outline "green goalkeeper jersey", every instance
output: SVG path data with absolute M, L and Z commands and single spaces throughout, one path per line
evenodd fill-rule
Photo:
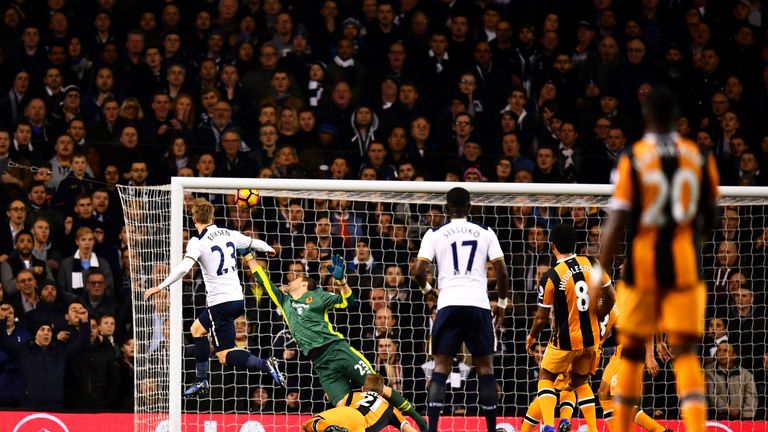
M 342 334 L 334 330 L 328 316 L 328 310 L 335 308 L 347 308 L 351 292 L 347 295 L 338 295 L 329 293 L 320 289 L 309 291 L 297 299 L 293 298 L 277 289 L 268 277 L 263 268 L 259 266 L 254 273 L 257 282 L 265 288 L 269 296 L 281 312 L 295 341 L 304 354 L 308 355 L 312 349 L 324 346 L 330 343 L 345 338 Z

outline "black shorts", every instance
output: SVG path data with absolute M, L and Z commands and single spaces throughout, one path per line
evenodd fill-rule
M 459 350 L 464 342 L 473 356 L 480 357 L 489 355 L 495 352 L 495 337 L 492 318 L 490 310 L 472 306 L 447 306 L 438 310 L 436 319 L 433 325 L 432 334 L 432 353 L 454 356 Z
M 211 337 L 213 344 L 214 352 L 217 352 L 235 347 L 235 331 L 234 320 L 245 313 L 243 300 L 222 303 L 210 307 L 203 311 L 198 318 L 203 327 L 207 330 Z

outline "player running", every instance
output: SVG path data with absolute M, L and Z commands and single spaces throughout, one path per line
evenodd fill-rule
M 304 275 L 298 277 L 279 291 L 270 280 L 265 271 L 249 253 L 245 258 L 258 283 L 265 288 L 269 296 L 280 311 L 299 349 L 312 360 L 313 365 L 324 391 L 333 405 L 340 407 L 353 388 L 361 388 L 367 375 L 373 373 L 373 368 L 365 357 L 350 345 L 341 333 L 335 331 L 328 318 L 328 311 L 332 309 L 344 308 L 348 306 L 352 292 L 346 281 L 345 274 L 346 263 L 338 254 L 332 258 L 333 265 L 329 265 L 328 269 L 340 290 L 340 295 L 330 293 L 318 288 L 316 281 Z M 381 393 L 392 405 L 413 418 L 421 428 L 426 429 L 426 421 L 400 393 L 385 385 Z
M 196 382 L 184 390 L 184 396 L 189 397 L 206 394 L 209 390 L 209 384 L 207 379 L 210 350 L 208 335 L 210 331 L 214 351 L 220 363 L 248 369 L 268 372 L 279 385 L 284 385 L 284 377 L 278 369 L 276 358 L 264 359 L 258 358 L 246 350 L 235 347 L 235 333 L 234 320 L 244 314 L 244 296 L 237 270 L 237 250 L 245 248 L 274 255 L 275 251 L 263 241 L 246 236 L 236 231 L 217 227 L 213 222 L 214 207 L 210 202 L 202 198 L 198 198 L 193 201 L 192 216 L 198 235 L 188 241 L 184 258 L 178 266 L 171 270 L 167 278 L 157 286 L 149 289 L 143 294 L 145 300 L 179 280 L 198 262 L 201 268 L 207 296 L 207 309 L 202 312 L 194 322 L 190 330 L 194 339 L 196 364 Z
M 417 432 L 404 417 L 401 412 L 392 406 L 381 396 L 384 386 L 383 376 L 376 374 L 370 374 L 366 376 L 362 391 L 351 393 L 345 398 L 342 406 L 332 408 L 314 416 L 302 425 L 302 432 L 377 432 L 388 426 L 396 427 L 402 432 Z
M 604 230 L 600 250 L 600 261 L 610 267 L 628 225 L 627 258 L 623 278 L 626 284 L 620 293 L 621 314 L 618 323 L 623 362 L 618 375 L 614 400 L 617 431 L 631 431 L 633 409 L 639 402 L 642 391 L 642 374 L 647 342 L 657 329 L 668 334 L 685 430 L 691 432 L 704 432 L 707 412 L 705 380 L 695 347 L 702 338 L 706 303 L 706 287 L 700 278 L 697 259 L 699 235 L 709 231 L 712 227 L 716 216 L 715 205 L 718 195 L 719 176 L 713 155 L 675 132 L 679 110 L 676 98 L 668 89 L 656 88 L 648 96 L 643 107 L 647 134 L 619 158 L 610 218 Z
M 593 271 L 596 261 L 593 257 L 576 255 L 576 231 L 571 225 L 560 224 L 551 229 L 550 238 L 551 249 L 558 263 L 543 275 L 539 289 L 538 310 L 526 342 L 526 348 L 529 352 L 543 329 L 549 326 L 550 310 L 554 311 L 555 323 L 551 338 L 542 360 L 538 386 L 538 398 L 541 408 L 544 427 L 543 432 L 554 432 L 554 413 L 557 400 L 554 383 L 558 375 L 570 373 L 569 386 L 573 388 L 590 432 L 597 432 L 594 394 L 589 384 L 589 377 L 597 359 L 597 346 L 600 342 L 600 321 L 595 307 L 590 307 L 589 286 L 593 278 L 599 277 L 599 285 L 605 290 L 612 291 L 612 282 L 605 274 L 597 275 Z M 570 430 L 569 423 L 559 430 Z
M 487 291 L 486 262 L 490 260 L 496 273 L 499 296 L 496 309 L 497 324 L 501 325 L 508 300 L 509 280 L 503 253 L 496 235 L 490 228 L 472 222 L 467 219 L 471 205 L 469 192 L 465 189 L 458 187 L 450 190 L 446 195 L 446 212 L 450 218 L 450 222 L 428 230 L 424 235 L 412 275 L 426 295 L 432 288 L 427 280 L 427 267 L 433 260 L 437 261 L 439 294 L 437 308 L 437 316 L 432 329 L 432 348 L 435 364 L 429 387 L 428 406 L 429 432 L 437 432 L 439 417 L 444 406 L 446 379 L 452 368 L 453 359 L 464 342 L 473 356 L 479 382 L 479 404 L 486 421 L 488 432 L 495 432 L 497 397 L 495 376 L 493 370 L 493 355 L 495 351 L 494 325 Z

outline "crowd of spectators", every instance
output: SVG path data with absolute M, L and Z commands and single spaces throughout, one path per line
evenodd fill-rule
M 122 0 L 4 0 L 0 40 L 0 209 L 7 217 L 0 234 L 0 406 L 43 409 L 130 410 L 133 404 L 132 288 L 129 262 L 144 259 L 129 249 L 117 184 L 141 186 L 167 183 L 171 176 L 587 183 L 609 183 L 611 167 L 623 148 L 642 136 L 640 105 L 654 85 L 670 85 L 684 107 L 677 131 L 715 153 L 724 185 L 768 185 L 768 52 L 760 0 L 608 0 L 545 2 L 514 0 L 332 0 L 305 2 L 294 0 Z M 359 304 L 333 319 L 368 356 L 389 382 L 423 407 L 431 368 L 426 347 L 436 298 L 415 291 L 407 274 L 423 230 L 444 220 L 440 207 L 267 197 L 255 211 L 220 206 L 219 223 L 260 236 L 280 248 L 280 259 L 267 263 L 286 282 L 299 271 L 323 278 L 321 264 L 331 252 L 347 256 Z M 727 207 L 714 238 L 703 247 L 705 273 L 710 289 L 708 332 L 703 347 L 714 418 L 765 418 L 765 251 L 768 235 L 762 206 Z M 520 415 L 533 394 L 539 356 L 528 356 L 520 346 L 533 313 L 537 280 L 550 263 L 546 229 L 560 219 L 574 224 L 582 237 L 580 252 L 596 254 L 603 213 L 597 208 L 497 207 L 478 207 L 475 218 L 497 230 L 511 266 L 515 299 L 500 335 L 499 375 L 502 413 Z M 318 411 L 322 399 L 308 365 L 260 289 L 248 281 L 248 319 L 238 326 L 238 344 L 285 359 L 288 375 L 300 378 L 278 393 L 255 377 L 212 370 L 212 399 L 186 402 L 185 409 Z M 154 301 L 145 325 L 153 331 L 145 351 L 158 361 L 167 360 L 167 298 L 161 295 Z M 471 358 L 459 357 L 451 378 L 452 395 L 451 413 L 473 413 Z M 647 386 L 660 396 L 646 403 L 664 417 L 678 415 L 668 365 Z M 196 273 L 185 282 L 185 327 L 204 304 L 202 280 Z M 139 381 L 144 406 L 156 403 L 159 381 Z M 161 279 L 168 266 L 156 265 L 147 270 Z M 232 204 L 220 196 L 212 196 L 215 204 Z

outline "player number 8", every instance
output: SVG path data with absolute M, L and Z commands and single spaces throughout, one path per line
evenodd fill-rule
M 577 281 L 574 286 L 576 295 L 576 304 L 579 311 L 583 312 L 588 310 L 590 301 L 589 302 L 588 286 L 585 281 Z
M 670 194 L 670 184 L 661 170 L 652 171 L 643 176 L 642 181 L 644 185 L 653 186 L 658 190 L 655 198 L 641 216 L 641 223 L 646 226 L 660 226 L 667 222 L 664 210 L 667 202 L 670 201 L 672 217 L 677 224 L 683 224 L 691 221 L 695 215 L 700 193 L 699 181 L 694 171 L 688 168 L 680 168 L 673 174 L 671 185 L 671 198 Z M 689 198 L 687 202 L 683 202 L 683 193 L 686 186 L 689 191 Z

